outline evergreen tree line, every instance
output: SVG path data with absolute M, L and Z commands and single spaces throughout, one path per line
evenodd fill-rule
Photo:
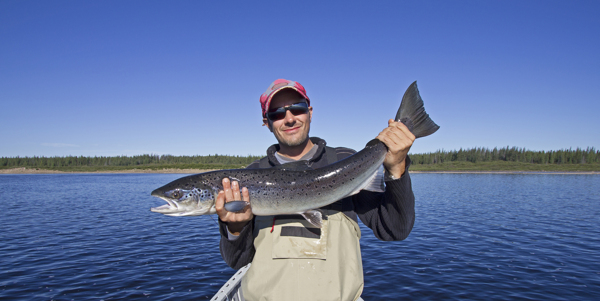
M 71 167 L 84 166 L 123 166 L 166 165 L 189 164 L 202 165 L 233 165 L 246 166 L 262 156 L 231 156 L 227 155 L 187 156 L 159 155 L 147 154 L 145 155 L 132 156 L 88 157 L 83 156 L 47 157 L 0 157 L 0 168 L 14 168 L 18 167 L 41 168 Z M 540 164 L 577 164 L 600 163 L 600 151 L 590 148 L 584 149 L 578 148 L 553 151 L 531 151 L 524 148 L 510 147 L 492 149 L 484 148 L 461 149 L 449 151 L 439 150 L 435 152 L 420 154 L 409 154 L 413 164 L 433 164 L 457 161 L 470 162 L 509 161 Z
M 223 155 L 193 156 L 183 156 L 163 155 L 145 154 L 147 155 L 129 156 L 115 156 L 107 157 L 101 156 L 87 157 L 83 156 L 49 157 L 4 157 L 0 158 L 0 167 L 5 167 L 9 168 L 16 167 L 45 168 L 85 166 L 126 166 L 161 165 L 188 164 L 197 164 L 234 165 L 245 166 L 262 157 L 259 156 L 235 156 Z
M 508 147 L 503 148 L 495 148 L 491 150 L 487 148 L 482 148 L 462 149 L 449 151 L 439 150 L 435 152 L 420 154 L 410 154 L 412 164 L 433 164 L 456 161 L 470 162 L 509 161 L 526 163 L 545 164 L 575 164 L 600 163 L 600 151 L 593 148 L 581 149 L 582 148 L 551 151 L 531 151 L 524 148 Z

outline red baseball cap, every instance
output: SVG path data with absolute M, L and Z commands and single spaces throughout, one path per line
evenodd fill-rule
M 310 100 L 306 94 L 305 88 L 301 84 L 297 82 L 283 79 L 276 79 L 269 87 L 260 97 L 260 101 L 262 110 L 262 114 L 263 118 L 266 118 L 266 113 L 268 110 L 272 99 L 275 94 L 280 91 L 287 88 L 293 89 L 301 95 L 306 99 L 308 105 L 310 106 Z

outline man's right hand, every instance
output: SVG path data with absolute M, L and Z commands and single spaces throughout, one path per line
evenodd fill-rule
M 249 193 L 246 187 L 243 188 L 240 193 L 239 183 L 236 181 L 231 182 L 227 177 L 222 180 L 223 190 L 219 192 L 216 200 L 215 207 L 220 220 L 226 223 L 230 233 L 234 235 L 239 235 L 239 233 L 247 223 L 253 219 L 253 215 L 250 206 L 246 206 L 241 212 L 230 212 L 224 209 L 224 204 L 227 202 L 244 200 L 242 201 L 250 202 Z

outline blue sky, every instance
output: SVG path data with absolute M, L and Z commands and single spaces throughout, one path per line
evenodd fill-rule
M 416 79 L 428 113 L 441 127 L 437 134 L 417 140 L 410 151 L 417 153 L 475 147 L 516 146 L 537 151 L 582 147 L 600 148 L 600 30 L 600 1 L 310 1 L 292 2 L 270 1 L 24 1 L 2 0 L 0 10 L 0 156 L 62 156 L 69 155 L 102 156 L 147 154 L 200 155 L 215 154 L 260 155 L 276 140 L 262 124 L 258 97 L 277 77 L 298 81 L 306 87 L 314 112 L 311 135 L 326 139 L 331 146 L 345 146 L 360 149 L 386 126 L 388 119 L 394 117 L 404 90 Z

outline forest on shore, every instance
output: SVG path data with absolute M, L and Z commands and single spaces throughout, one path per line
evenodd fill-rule
M 441 150 L 434 152 L 422 154 L 409 154 L 412 161 L 411 170 L 428 171 L 600 171 L 600 151 L 592 147 L 549 151 L 533 151 L 523 148 L 509 147 L 491 149 L 487 148 L 476 148 L 447 151 Z
M 412 164 L 410 169 L 417 171 L 600 171 L 600 151 L 593 148 L 578 149 L 568 149 L 553 151 L 531 151 L 524 148 L 509 147 L 491 149 L 485 148 L 477 148 L 453 150 L 449 151 L 441 150 L 434 152 L 419 154 L 410 154 Z M 0 157 L 0 169 L 6 169 L 19 168 L 82 172 L 97 171 L 112 171 L 138 169 L 152 170 L 171 169 L 229 169 L 242 168 L 261 158 L 261 156 L 231 156 L 227 155 L 183 156 L 145 154 L 136 156 L 99 156 L 89 157 L 83 156 L 43 157 Z
M 43 157 L 4 157 L 0 158 L 0 169 L 21 168 L 44 169 L 62 171 L 108 171 L 138 169 L 148 169 L 152 170 L 167 169 L 228 169 L 243 168 L 255 161 L 261 158 L 261 156 L 232 156 L 228 155 L 186 156 L 160 155 L 146 154 L 145 155 L 129 156 L 99 156 L 89 157 L 85 156 Z

